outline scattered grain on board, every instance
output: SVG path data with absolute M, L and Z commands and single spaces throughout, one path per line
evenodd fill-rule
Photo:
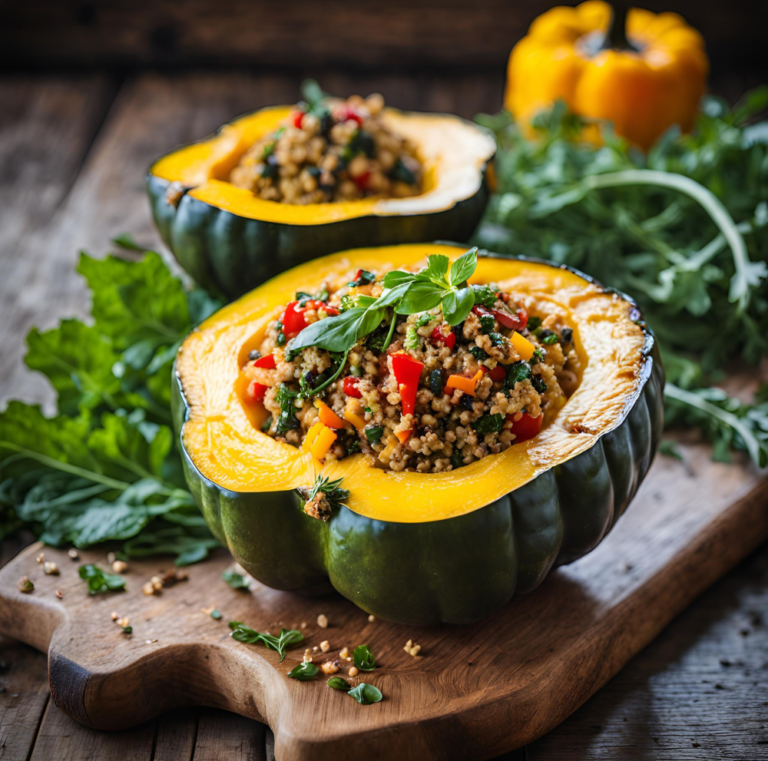
M 319 627 L 324 629 L 328 627 L 328 619 L 324 614 L 320 614 L 317 619 L 317 623 Z
M 326 662 L 322 664 L 321 669 L 325 675 L 330 675 L 339 672 L 339 667 L 334 662 L 330 661 L 326 661 Z
M 30 580 L 28 576 L 24 576 L 19 579 L 18 584 L 19 591 L 23 593 L 31 593 L 34 589 L 34 583 Z

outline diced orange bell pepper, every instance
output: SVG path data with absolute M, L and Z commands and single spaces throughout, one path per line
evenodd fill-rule
M 318 420 L 308 430 L 301 448 L 305 451 L 309 451 L 321 431 L 325 426 Z
M 396 431 L 395 434 L 401 444 L 405 444 L 411 436 L 413 432 L 412 430 L 407 430 L 403 431 Z
M 321 460 L 324 458 L 337 438 L 337 434 L 332 430 L 324 425 L 323 428 L 319 433 L 310 448 L 310 452 L 316 459 Z
M 463 376 L 455 375 L 450 375 L 446 383 L 446 388 L 453 389 L 458 389 L 464 393 L 474 397 L 476 385 L 483 376 L 483 372 L 481 368 L 472 378 L 467 378 Z
M 316 400 L 315 405 L 319 411 L 319 420 L 325 425 L 331 428 L 338 429 L 346 427 L 346 423 L 326 404 L 320 400 Z
M 535 346 L 526 338 L 517 332 L 513 332 L 510 339 L 512 344 L 522 359 L 526 361 L 532 358 L 535 350 Z

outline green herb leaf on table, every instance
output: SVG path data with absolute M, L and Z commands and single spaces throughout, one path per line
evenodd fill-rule
M 269 649 L 276 651 L 280 656 L 280 663 L 284 660 L 287 648 L 303 641 L 304 637 L 298 630 L 289 630 L 281 629 L 279 636 L 275 636 L 268 633 L 261 633 L 247 626 L 241 622 L 233 621 L 228 624 L 232 630 L 231 636 L 238 641 L 247 644 L 255 644 L 259 643 L 264 645 Z
M 303 662 L 294 668 L 288 673 L 288 677 L 301 681 L 310 681 L 317 677 L 319 670 L 313 663 Z
M 344 678 L 340 677 L 332 677 L 327 681 L 327 685 L 333 689 L 341 691 L 349 691 L 351 687 L 349 683 Z
M 222 573 L 223 580 L 233 589 L 238 590 L 250 590 L 250 580 L 243 575 L 230 569 Z
M 363 705 L 368 705 L 380 702 L 383 697 L 381 691 L 372 685 L 365 683 L 360 683 L 348 692 L 357 702 Z
M 124 591 L 126 586 L 126 582 L 121 576 L 108 573 L 104 571 L 97 566 L 92 564 L 86 564 L 79 567 L 79 574 L 80 578 L 87 581 L 88 588 L 90 596 L 111 591 Z
M 360 645 L 354 649 L 353 654 L 354 665 L 361 671 L 373 671 L 375 667 L 375 659 L 372 652 L 367 645 Z

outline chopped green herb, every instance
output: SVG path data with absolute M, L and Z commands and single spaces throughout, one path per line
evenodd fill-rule
M 367 645 L 359 645 L 353 652 L 353 658 L 355 666 L 362 671 L 373 671 L 375 667 L 375 659 L 371 651 Z
M 415 351 L 419 349 L 419 338 L 416 327 L 415 325 L 409 325 L 407 329 L 406 336 L 404 343 L 404 349 L 411 351 Z
M 489 336 L 493 346 L 497 347 L 504 346 L 507 340 L 502 334 L 496 332 L 492 332 Z
M 444 377 L 442 369 L 437 368 L 431 372 L 429 377 L 430 389 L 435 396 L 442 396 L 444 391 Z
M 126 582 L 121 576 L 108 573 L 104 571 L 97 566 L 92 564 L 86 564 L 79 567 L 79 574 L 80 578 L 87 581 L 88 588 L 90 596 L 111 591 L 121 591 L 125 590 Z
M 372 426 L 365 429 L 365 433 L 366 437 L 371 444 L 375 444 L 380 442 L 384 429 L 380 426 Z
M 526 362 L 521 360 L 506 366 L 507 376 L 505 387 L 508 390 L 514 388 L 515 384 L 530 378 L 532 374 L 530 365 Z
M 450 461 L 453 469 L 457 469 L 463 466 L 463 460 L 462 456 L 461 451 L 457 449 L 453 449 L 450 457 Z
M 529 361 L 531 365 L 535 365 L 545 360 L 545 356 L 544 351 L 540 348 L 536 348 L 531 359 Z
M 547 390 L 548 386 L 539 375 L 532 375 L 531 380 L 534 389 L 540 394 L 544 394 Z
M 416 184 L 416 175 L 404 164 L 399 157 L 396 161 L 389 174 L 392 179 L 411 185 Z
M 250 590 L 250 580 L 243 575 L 230 569 L 222 573 L 223 580 L 233 589 L 238 590 Z
M 302 634 L 296 630 L 289 630 L 281 629 L 279 636 L 275 636 L 268 633 L 260 633 L 240 622 L 233 621 L 228 624 L 232 630 L 231 636 L 239 642 L 247 644 L 255 644 L 260 643 L 264 645 L 269 649 L 275 650 L 280 656 L 280 663 L 284 660 L 287 648 L 292 645 L 302 642 L 304 638 Z
M 430 323 L 434 318 L 433 314 L 426 312 L 420 316 L 415 324 L 416 328 L 424 327 Z
M 474 346 L 470 347 L 469 352 L 479 361 L 483 361 L 489 357 L 488 353 L 478 346 Z
M 491 415 L 486 415 L 482 417 L 471 425 L 478 434 L 487 434 L 501 431 L 505 421 L 505 416 L 499 413 Z
M 215 620 L 219 620 L 222 619 L 222 615 L 218 609 L 214 609 L 210 614 L 211 618 Z
M 482 332 L 487 334 L 493 332 L 495 328 L 496 321 L 492 316 L 488 315 L 482 315 L 479 319 Z
M 298 392 L 291 390 L 285 383 L 281 383 L 278 389 L 276 400 L 281 409 L 277 424 L 277 432 L 283 434 L 290 430 L 299 429 L 300 423 L 296 415 L 295 401 L 298 396 Z
M 317 666 L 309 662 L 303 662 L 294 668 L 288 673 L 288 677 L 301 681 L 309 681 L 314 679 L 319 673 Z
M 532 332 L 541 326 L 542 321 L 540 317 L 534 316 L 529 316 L 526 327 Z
M 129 626 L 123 626 L 122 629 L 122 633 L 127 634 L 132 634 L 133 630 L 133 626 L 127 625 Z
M 340 677 L 332 677 L 327 681 L 327 685 L 333 689 L 342 691 L 346 691 L 350 690 L 350 684 L 344 679 Z
M 318 493 L 324 493 L 332 509 L 342 506 L 344 501 L 348 499 L 350 495 L 350 491 L 340 488 L 344 478 L 340 478 L 330 482 L 328 477 L 318 476 L 312 487 L 307 493 L 305 501 L 309 502 L 315 498 Z
M 351 287 L 357 287 L 363 285 L 370 284 L 374 283 L 376 278 L 375 274 L 369 271 L 365 270 L 360 270 L 360 273 L 356 279 L 346 284 Z
M 473 285 L 472 289 L 474 293 L 474 299 L 476 304 L 483 306 L 487 308 L 492 308 L 495 304 L 499 297 L 500 292 L 487 285 Z
M 354 698 L 359 703 L 363 705 L 367 705 L 379 702 L 381 701 L 383 697 L 381 692 L 374 686 L 366 683 L 361 683 L 347 693 Z

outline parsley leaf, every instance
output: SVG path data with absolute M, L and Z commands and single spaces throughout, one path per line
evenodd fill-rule
M 239 642 L 247 644 L 255 644 L 259 643 L 264 645 L 269 649 L 276 651 L 280 656 L 280 663 L 284 660 L 287 648 L 304 640 L 303 635 L 297 630 L 289 630 L 281 629 L 279 636 L 275 636 L 268 633 L 261 633 L 247 626 L 241 622 L 236 621 L 232 621 L 229 625 L 232 630 L 231 636 Z
M 125 591 L 126 582 L 121 576 L 108 573 L 104 571 L 97 566 L 92 564 L 86 564 L 79 567 L 79 574 L 80 578 L 87 581 L 89 594 L 92 595 L 113 591 Z
M 250 580 L 243 575 L 230 569 L 223 572 L 222 577 L 225 582 L 233 589 L 238 590 L 250 590 Z

